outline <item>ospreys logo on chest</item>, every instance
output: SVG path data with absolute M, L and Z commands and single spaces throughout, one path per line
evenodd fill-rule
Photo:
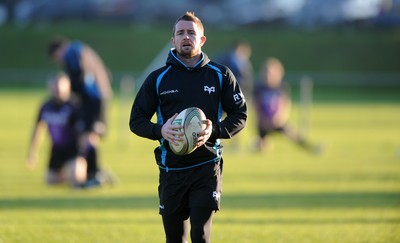
M 213 92 L 215 92 L 215 87 L 214 86 L 208 87 L 209 86 L 204 86 L 204 91 L 209 93 L 210 94 Z

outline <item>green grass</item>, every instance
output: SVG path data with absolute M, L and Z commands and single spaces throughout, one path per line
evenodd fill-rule
M 228 49 L 235 40 L 247 40 L 253 47 L 252 61 L 256 70 L 267 56 L 274 56 L 282 60 L 288 72 L 310 71 L 308 72 L 325 71 L 372 72 L 398 72 L 400 31 L 396 29 L 373 29 L 339 28 L 309 31 L 284 27 L 259 26 L 255 27 L 243 27 L 239 29 L 219 29 L 212 26 L 206 26 L 207 41 L 203 48 L 206 53 L 213 57 Z M 71 39 L 81 39 L 96 49 L 103 58 L 112 71 L 124 71 L 141 72 L 150 62 L 153 58 L 170 40 L 172 27 L 172 23 L 161 26 L 146 26 L 131 24 L 113 24 L 78 22 L 65 23 L 40 24 L 19 28 L 10 25 L 0 26 L 1 37 L 0 42 L 0 67 L 7 68 L 54 68 L 46 54 L 48 41 L 55 35 L 63 35 Z
M 308 154 L 281 136 L 273 136 L 274 147 L 271 151 L 263 153 L 253 153 L 247 147 L 255 135 L 253 113 L 251 109 L 248 125 L 240 138 L 242 148 L 238 151 L 233 150 L 230 141 L 225 141 L 224 185 L 221 211 L 216 214 L 213 225 L 212 241 L 221 243 L 244 242 L 294 242 L 298 243 L 319 242 L 368 242 L 372 243 L 400 242 L 400 127 L 399 98 L 396 92 L 387 92 L 365 91 L 339 93 L 341 102 L 333 102 L 333 91 L 319 90 L 311 115 L 310 138 L 314 141 L 322 141 L 326 147 L 325 153 L 319 156 Z M 128 126 L 131 99 L 115 97 L 111 107 L 110 132 L 102 144 L 100 154 L 103 166 L 113 172 L 119 178 L 116 186 L 90 190 L 73 190 L 67 187 L 49 187 L 44 184 L 44 176 L 47 164 L 47 139 L 41 150 L 41 158 L 36 170 L 30 171 L 25 168 L 26 150 L 37 108 L 44 96 L 42 91 L 0 90 L 0 159 L 0 242 L 31 242 L 35 243 L 58 242 L 164 242 L 162 225 L 158 210 L 157 188 L 159 175 L 151 152 L 158 143 L 140 138 L 130 133 Z M 294 124 L 300 114 L 296 103 L 292 114 Z

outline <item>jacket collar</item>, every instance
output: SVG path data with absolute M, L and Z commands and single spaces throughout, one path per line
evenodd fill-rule
M 208 63 L 210 62 L 210 61 L 207 55 L 203 52 L 201 52 L 201 58 L 199 62 L 192 67 L 189 67 L 177 57 L 176 50 L 173 48 L 172 48 L 169 53 L 167 59 L 166 64 L 169 65 L 179 66 L 189 70 L 196 69 L 200 68 L 204 66 Z

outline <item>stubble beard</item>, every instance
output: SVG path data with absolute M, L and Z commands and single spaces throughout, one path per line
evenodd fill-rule
M 187 48 L 185 47 L 178 49 L 177 50 L 178 55 L 182 57 L 182 58 L 189 59 L 194 57 L 197 56 L 198 52 L 197 54 L 196 51 L 192 48 L 188 49 L 190 50 L 184 50 Z

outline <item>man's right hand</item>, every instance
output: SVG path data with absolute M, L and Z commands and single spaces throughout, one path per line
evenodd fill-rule
M 168 119 L 166 123 L 162 126 L 161 132 L 164 139 L 165 139 L 171 143 L 178 145 L 178 142 L 184 141 L 183 135 L 185 134 L 181 131 L 182 126 L 180 125 L 174 125 L 173 123 L 174 119 L 178 116 L 178 113 L 175 114 L 175 115 Z

